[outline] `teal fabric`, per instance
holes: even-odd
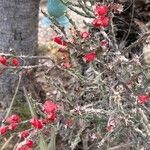
[[[56,18],[56,19],[60,25],[66,28],[69,27],[70,24],[68,18],[66,16],[62,16],[58,18]],[[50,27],[48,26],[52,25],[52,21],[48,18],[46,17],[44,17],[40,20],[39,25],[45,27]]]
[[[70,25],[69,22],[68,18],[65,16],[65,12],[67,11],[67,7],[60,1],[62,0],[48,0],[47,5],[48,13],[49,15],[54,17],[58,22],[61,26],[68,27]],[[53,23],[47,18],[43,18],[40,22],[42,25],[47,26],[51,25]]]
[[[64,15],[65,11],[66,13],[67,7],[60,1],[62,0],[48,0],[47,6],[49,15],[52,16],[56,17],[57,18],[62,17],[60,16]]]
[[[49,27],[52,23],[50,19],[46,17],[44,17],[39,21],[39,25],[43,27]]]
[[[68,18],[64,15],[58,18],[56,18],[56,19],[60,25],[66,28],[69,27],[70,24]]]

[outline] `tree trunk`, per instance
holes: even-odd
[[[0,51],[2,52],[9,53],[10,48],[11,49],[18,55],[35,55],[38,47],[37,41],[38,43],[38,27],[38,21],[39,1],[41,0],[0,0]],[[0,107],[4,108],[7,107],[11,100],[15,90],[18,80],[18,75],[16,74],[11,74],[13,73],[9,71],[5,71],[0,77]]]

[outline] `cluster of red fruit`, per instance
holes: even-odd
[[[60,48],[59,51],[60,52],[62,53],[64,62],[63,64],[64,68],[71,68],[72,66],[72,65],[69,61],[69,55],[67,51],[66,52],[65,48]],[[96,57],[96,53],[94,52],[90,52],[88,53],[83,56],[83,60],[87,62],[89,62],[93,61]],[[60,36],[56,36],[58,37],[54,37],[53,41],[58,44],[66,47],[67,45],[67,43],[63,40],[62,39]],[[91,36],[89,32],[85,31],[80,33],[80,37],[84,40],[88,40]],[[100,42],[100,46],[104,48],[108,47],[108,41],[105,39]]]
[[[69,57],[68,52],[64,49],[66,48],[60,48],[59,51],[60,52],[62,53],[64,62],[63,65],[64,68],[71,68],[72,66],[72,65],[69,61]],[[90,62],[94,60],[96,57],[96,53],[94,52],[90,52],[86,54],[83,56],[83,58],[86,62]],[[53,41],[58,44],[63,46],[67,46],[67,44],[64,40],[63,41],[61,37],[57,36],[58,37],[54,37]],[[90,33],[85,31],[86,32],[81,32],[81,38],[85,40],[90,38]]]
[[[146,94],[138,96],[137,101],[139,104],[143,104],[149,101],[149,97],[148,94]]]
[[[108,14],[108,6],[104,5],[96,5],[94,9],[94,12],[97,17],[92,21],[93,26],[97,28],[102,27],[108,27],[109,25],[109,19],[110,21],[109,17],[105,16]],[[90,52],[86,54],[83,57],[84,61],[89,62],[93,61],[96,57],[96,53],[94,52]],[[58,37],[54,37],[53,41],[58,44],[66,47],[67,46],[67,42],[63,40],[60,36],[56,36]],[[63,64],[64,68],[71,68],[72,66],[72,64],[68,61],[68,57],[66,56],[67,52],[66,51],[64,52],[63,50],[63,55],[65,55],[64,58],[64,62]],[[81,35],[81,38],[85,40],[89,39],[91,35],[89,34],[91,33],[84,31],[86,32],[81,32],[80,37]],[[99,43],[103,46],[105,41],[105,45],[106,47],[106,43],[107,41],[105,40],[101,43]],[[75,42],[76,41],[72,42],[75,43]]]
[[[66,68],[71,68],[72,66],[72,64],[70,62],[68,53],[65,48],[67,47],[67,42],[62,39],[62,37],[58,36],[57,36],[53,38],[53,41],[58,44],[64,47],[62,48],[60,48],[59,51],[60,52],[62,53],[64,63],[63,61],[62,65],[65,69]]]
[[[97,17],[92,21],[93,26],[97,28],[101,27],[105,27],[104,28],[109,26],[109,19],[110,21],[109,17],[105,16],[108,14],[108,6],[104,5],[96,5],[94,9],[94,12]]]
[[[11,65],[18,67],[20,64],[20,62],[16,57],[12,58],[6,58],[5,56],[1,56],[0,54],[0,64],[5,65],[6,66],[10,64]]]
[[[11,116],[7,118],[6,117],[5,123],[6,123],[9,125],[7,126],[0,127],[0,135],[5,135],[6,134],[8,130],[12,131],[16,129],[19,122],[20,124],[21,120],[19,116],[17,115],[13,115]]]
[[[20,143],[17,150],[30,150],[34,145],[34,143],[31,138],[30,135],[35,132],[44,128],[46,124],[50,123],[54,123],[57,117],[56,112],[58,109],[58,105],[50,100],[49,99],[44,103],[43,107],[43,111],[46,115],[46,117],[42,119],[39,119],[36,117],[33,118],[29,121],[33,128],[29,131],[30,130],[25,130],[21,132],[20,132],[18,136],[25,141],[26,142]],[[17,127],[20,123],[21,125],[21,119],[18,115],[14,114],[4,120],[5,126],[0,127],[0,135],[5,135],[10,129],[10,131],[14,131]]]
[[[88,53],[83,56],[83,60],[87,62],[89,62],[93,61],[96,57],[96,53],[94,52],[90,52]],[[90,37],[90,33],[86,31],[85,32],[81,32],[81,38],[85,40],[89,39]]]

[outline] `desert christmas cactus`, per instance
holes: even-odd
[[[149,32],[142,32],[140,27],[137,24],[137,20],[132,20],[132,24],[128,24],[127,19],[133,19],[131,13],[134,4],[122,3],[115,3],[112,1],[79,0],[74,3],[69,1],[66,3],[62,2],[64,8],[53,14],[50,9],[49,14],[58,17],[62,16],[60,14],[65,12],[66,6],[71,10],[84,17],[88,18],[88,20],[83,20],[84,28],[80,28],[68,13],[66,15],[71,25],[67,31],[58,24],[60,23],[53,21],[52,29],[58,34],[51,39],[58,47],[58,51],[61,55],[61,61],[52,60],[53,65],[51,68],[46,64],[40,64],[36,66],[23,66],[18,59],[23,59],[27,61],[29,57],[25,56],[14,56],[11,54],[1,54],[0,61],[2,68],[9,69],[9,68],[19,70],[25,69],[40,68],[44,68],[44,78],[48,85],[54,88],[55,92],[51,94],[51,99],[46,99],[43,105],[29,96],[30,91],[25,91],[32,117],[26,121],[22,121],[18,115],[14,114],[5,118],[0,129],[0,133],[3,137],[16,130],[17,126],[23,124],[28,124],[30,128],[21,132],[17,133],[21,141],[18,146],[18,150],[32,148],[44,147],[54,149],[57,147],[56,140],[58,140],[63,148],[62,150],[89,149],[93,150],[106,149],[112,150],[115,149],[127,150],[131,149],[135,150],[144,149],[148,150],[150,146],[149,140],[150,136],[150,78],[149,74],[150,70],[150,66],[146,64],[142,61],[143,54],[142,49],[142,45],[150,34]],[[37,59],[51,60],[50,56],[33,56],[29,59]]]

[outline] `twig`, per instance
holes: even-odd
[[[32,116],[32,117],[36,116],[35,110],[34,109],[28,96],[28,94],[26,89],[23,85],[23,89],[26,100],[29,106],[30,112]]]
[[[64,88],[62,84],[61,85],[60,81],[57,80],[57,83],[55,79],[54,81],[51,77],[45,75],[45,79],[49,82],[48,83],[52,85],[59,91],[65,96],[63,97],[66,97],[65,101],[72,107],[73,107],[73,104],[71,103],[73,100],[73,99],[69,94]]]
[[[77,110],[87,114],[103,114],[110,115],[112,112],[113,114],[113,112],[102,109],[88,108],[85,106],[81,107],[83,106],[78,106],[78,107],[70,111],[70,112],[74,112],[77,111]]]
[[[130,146],[134,144],[132,141],[131,143],[123,144],[117,146],[111,147],[113,148],[108,148],[108,150],[117,150],[121,148],[126,147],[127,150],[127,146]]]
[[[25,66],[16,66],[18,67],[14,66],[0,66],[0,69],[31,69],[35,68],[48,67],[48,65],[44,64],[39,64],[41,65],[37,65]]]
[[[114,29],[113,18],[114,17],[112,12],[111,12],[110,25],[110,30],[112,35],[112,39],[115,50],[118,50],[118,43],[117,45],[116,37]]]
[[[6,148],[12,139],[13,137],[12,135],[5,143],[0,150],[2,150],[6,149]]]
[[[0,55],[10,57],[22,58],[29,59],[51,59],[53,61],[52,57],[48,56],[36,56],[22,55],[16,55],[5,53],[0,53]]]
[[[22,76],[22,71],[19,75],[19,80],[14,94],[11,102],[6,114],[4,120],[8,117],[11,111],[11,109],[13,105],[18,92],[21,82]]]
[[[141,42],[147,39],[147,38],[150,34],[150,32],[145,33],[142,37],[141,37],[133,43],[127,47],[126,47],[123,49],[122,50],[123,54],[124,53],[128,51],[137,45]]]
[[[81,138],[80,138],[87,126],[86,125],[84,121],[82,128],[78,131],[78,135],[77,133],[75,140],[71,143],[71,150],[74,150],[77,146],[78,144],[81,140]]]
[[[42,10],[41,9],[41,13],[46,17],[51,20],[52,20],[54,26],[55,25],[64,35],[65,37],[66,35],[66,33],[63,26],[60,26],[55,18],[50,16]]]

